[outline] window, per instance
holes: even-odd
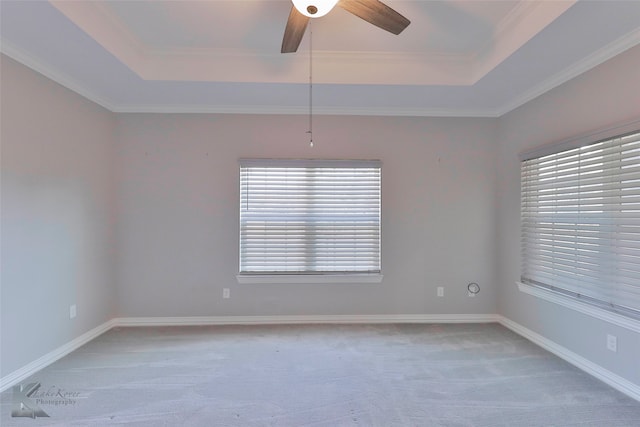
[[[521,166],[522,283],[548,289],[632,318],[640,318],[640,131],[586,145],[523,159]]]
[[[240,160],[240,274],[284,274],[311,275],[380,273],[381,183],[381,165],[379,161],[272,160]]]

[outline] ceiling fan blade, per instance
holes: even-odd
[[[409,20],[385,4],[377,0],[340,0],[338,3],[339,6],[351,13],[370,23],[394,34],[399,34],[410,24]]]
[[[286,26],[281,49],[281,53],[289,53],[296,52],[303,37],[310,18],[302,14],[292,5],[291,11]]]

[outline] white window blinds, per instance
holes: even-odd
[[[380,273],[381,181],[381,165],[378,161],[273,160],[240,160],[240,273],[281,274]]]
[[[523,264],[522,269],[522,282],[541,286],[632,317],[640,317],[640,131],[630,134],[544,156],[523,160],[521,167],[521,211]]]

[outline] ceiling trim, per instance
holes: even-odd
[[[499,22],[494,35],[484,48],[480,49],[473,57],[471,62],[474,66],[472,73],[472,83],[475,83],[492,71],[501,63],[575,4],[578,0],[566,0],[564,1],[520,1],[503,20]]]
[[[309,115],[309,106],[291,107],[265,106],[257,105],[248,106],[232,105],[219,106],[213,105],[134,105],[117,108],[112,112],[121,113],[150,113],[173,114],[244,114],[267,115]],[[455,109],[425,108],[373,108],[351,107],[331,107],[313,106],[313,115],[360,116],[414,117],[459,117],[498,118],[498,110],[488,109],[471,109],[467,110]]]
[[[314,66],[315,82],[326,84],[363,84],[471,86],[489,73],[513,53],[573,5],[577,0],[546,2],[522,0],[499,22],[497,30],[483,48],[473,53],[444,55],[433,53],[334,52],[328,51],[314,51]],[[277,52],[267,55],[245,49],[234,51],[223,49],[156,49],[146,44],[133,33],[112,10],[100,2],[72,2],[64,0],[51,0],[51,4],[143,80],[202,81],[250,83],[304,83],[308,76],[309,52],[283,55]]]
[[[436,117],[476,117],[497,118],[521,106],[556,87],[570,80],[633,47],[640,44],[640,28],[620,38],[590,55],[581,61],[557,74],[510,102],[496,108],[462,110],[458,109],[418,108],[386,108],[330,107],[314,106],[314,114],[323,115],[393,116]],[[100,96],[60,71],[27,53],[4,39],[0,38],[0,52],[57,83],[112,112],[119,113],[191,113],[214,114],[278,114],[295,115],[308,114],[308,106],[283,107],[262,105],[241,106],[237,105],[127,105],[115,103]]]
[[[0,38],[0,52],[27,67],[68,89],[108,110],[113,111],[117,108],[115,104],[98,95],[66,74],[58,70],[54,67],[38,59],[4,39]]]
[[[97,1],[81,1],[49,0],[50,4],[99,44],[125,64],[139,63],[144,61],[146,47],[106,6]]]
[[[585,58],[562,71],[529,90],[516,99],[497,109],[499,117],[519,107],[562,84],[582,74],[633,47],[640,44],[640,29],[637,29],[594,52]]]
[[[290,115],[304,115],[309,113],[308,106],[297,106],[285,107],[262,105],[160,105],[155,104],[143,105],[133,105],[117,104],[103,98],[60,71],[27,53],[6,40],[0,38],[0,52],[27,67],[96,104],[114,113],[149,113],[172,114],[229,114]],[[498,110],[490,109],[471,109],[467,110],[432,108],[377,108],[345,107],[328,107],[314,106],[313,113],[317,115],[331,115],[417,117],[498,117]]]
[[[254,83],[307,83],[309,78],[309,54],[301,52],[293,56],[279,54],[253,54],[245,52],[209,49],[178,49],[180,50],[148,51],[133,70],[131,64],[125,64],[144,80],[202,81]],[[374,84],[397,85],[420,85],[424,84],[469,86],[473,84],[471,72],[473,65],[469,58],[458,55],[426,54],[416,55],[404,52],[343,52],[318,51],[313,53],[313,65],[314,83],[323,84]]]

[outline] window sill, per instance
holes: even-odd
[[[570,297],[542,288],[520,282],[516,282],[520,291],[545,300],[571,309],[590,316],[616,325],[636,332],[640,332],[640,321],[612,312],[597,307],[580,301]]]
[[[238,283],[243,284],[320,284],[343,283],[380,283],[383,278],[383,274],[338,274],[316,275],[289,275],[285,274],[281,275],[276,274],[270,275],[262,275],[240,274],[236,276]]]

